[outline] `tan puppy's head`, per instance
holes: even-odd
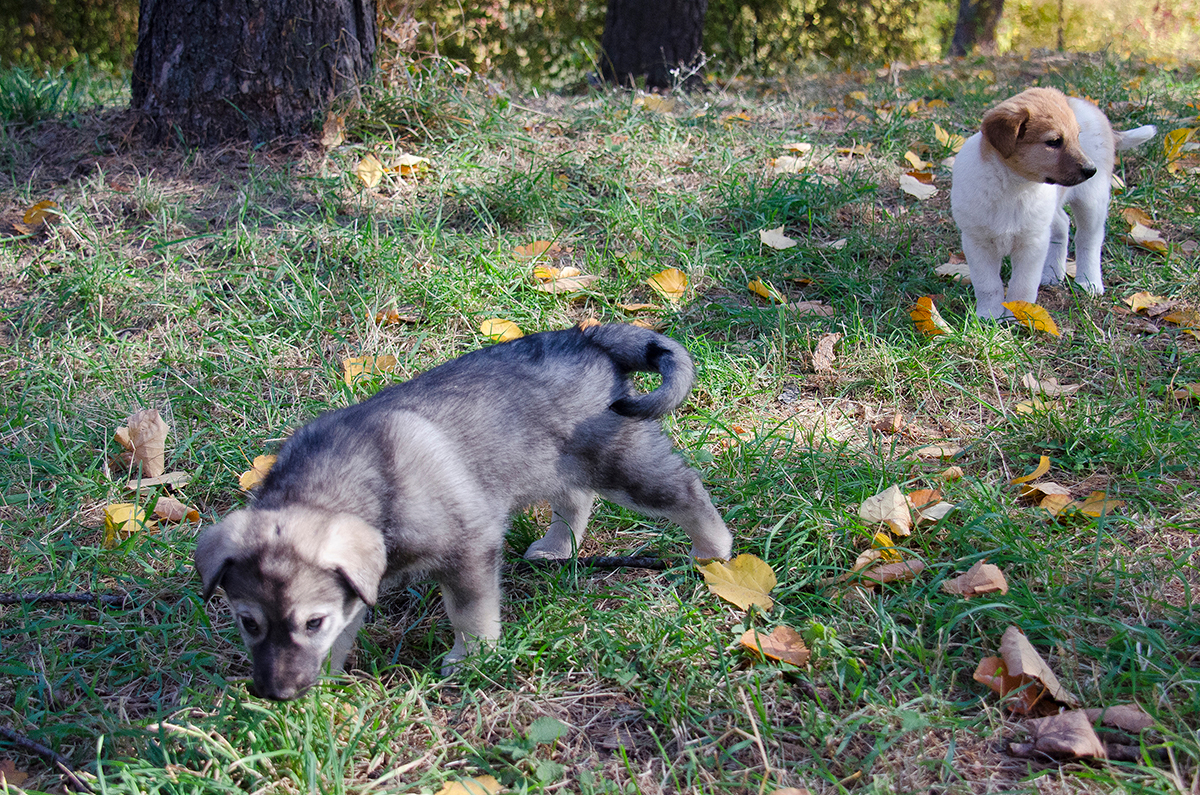
[[[997,152],[1007,167],[1024,178],[1034,182],[1068,186],[1077,185],[1096,174],[1096,166],[1080,147],[1080,129],[1075,115],[1062,92],[1049,88],[1032,88],[1006,100],[986,113],[983,118],[982,135],[985,142]]]

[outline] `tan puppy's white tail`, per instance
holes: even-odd
[[[1134,148],[1148,141],[1156,135],[1158,129],[1153,125],[1145,125],[1134,129],[1125,131],[1113,131],[1116,151],[1122,151]]]

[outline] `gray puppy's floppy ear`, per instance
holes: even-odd
[[[990,110],[984,115],[982,123],[982,137],[1006,159],[1015,153],[1023,126],[1029,119],[1029,111],[1021,106],[1014,106],[1006,102]]]
[[[317,564],[322,567],[338,571],[346,580],[362,601],[371,607],[376,603],[380,584],[387,567],[387,556],[382,533],[357,517],[346,513],[334,518],[327,528],[325,537],[319,550]]]
[[[198,537],[194,558],[195,567],[202,577],[202,598],[206,601],[210,598],[217,586],[221,584],[225,571],[244,551],[244,533],[250,516],[246,510],[240,510],[232,513],[221,522],[208,528]]]

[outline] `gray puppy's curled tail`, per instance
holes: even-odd
[[[605,351],[622,372],[657,372],[663,379],[658,388],[646,394],[626,396],[615,401],[610,407],[617,414],[633,418],[658,418],[678,407],[687,397],[693,384],[695,372],[692,360],[686,349],[674,340],[651,330],[631,325],[611,324],[583,328],[582,333],[592,342]]]

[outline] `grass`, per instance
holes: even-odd
[[[1035,81],[1092,96],[1122,128],[1157,122],[1161,134],[1195,116],[1196,71],[1093,57],[936,63],[880,79],[874,72],[812,73],[790,81],[718,83],[659,114],[621,93],[499,98],[437,64],[389,100],[382,92],[348,117],[348,142],[328,152],[308,147],[190,151],[138,149],[111,110],[3,128],[2,225],[45,197],[59,202],[59,220],[0,243],[0,413],[0,592],[80,591],[129,595],[126,608],[26,603],[0,607],[0,724],[62,754],[103,792],[436,792],[445,782],[489,773],[516,792],[762,792],[789,785],[816,792],[1191,792],[1200,773],[1200,631],[1195,612],[1198,470],[1197,408],[1171,391],[1200,379],[1200,343],[1174,326],[1128,316],[1119,299],[1141,289],[1196,304],[1195,173],[1168,171],[1160,139],[1123,157],[1105,252],[1108,295],[1092,299],[1066,286],[1041,293],[1065,334],[1059,339],[975,320],[970,287],[939,280],[932,270],[960,248],[948,207],[949,169],[936,167],[937,197],[918,203],[895,188],[908,149],[940,162],[933,125],[968,135],[987,106]],[[761,555],[779,575],[774,611],[749,615],[714,598],[687,565],[682,532],[603,504],[581,554],[654,553],[673,561],[666,572],[506,568],[503,641],[450,680],[436,674],[451,637],[436,589],[422,585],[387,597],[361,635],[349,673],[291,704],[273,705],[247,695],[247,663],[224,606],[201,603],[191,561],[195,525],[167,525],[108,550],[101,546],[104,505],[128,499],[111,434],[136,407],[156,407],[171,426],[167,467],[193,475],[182,496],[210,523],[244,501],[236,476],[303,421],[483,344],[478,323],[503,316],[531,333],[588,319],[628,320],[618,303],[659,303],[640,315],[688,345],[700,378],[688,404],[665,422],[682,453],[698,467],[744,552]],[[1015,623],[1087,707],[1135,701],[1155,718],[1155,730],[1137,739],[1141,762],[1053,764],[1008,753],[1029,729],[970,676]],[[863,596],[820,584],[847,571],[873,534],[857,516],[861,501],[897,482],[907,489],[940,486],[957,510],[904,540],[905,555],[927,564],[920,578]],[[1104,519],[1052,522],[1007,484],[1043,456],[1076,498],[1103,489],[1126,505]],[[782,624],[827,635],[814,664],[803,669],[752,659],[736,643],[744,629]],[[538,293],[513,249],[539,238],[559,242],[565,263],[602,278],[578,297]],[[984,557],[1006,571],[1010,593],[966,600],[943,593],[940,584]],[[391,174],[370,191],[352,173],[367,151],[389,164],[403,149],[433,161],[418,179]],[[1126,245],[1119,210],[1133,205],[1151,213],[1174,248],[1164,257]],[[1025,372],[1083,386],[1051,411],[1020,413]],[[340,382],[342,358],[394,354],[396,372],[351,389]],[[31,792],[58,787],[59,776],[40,756],[0,738]],[[791,300],[825,301],[833,316],[800,315],[751,295],[747,280],[765,278]],[[908,307],[932,293],[955,333],[929,340],[913,328]],[[803,174],[774,175],[767,164],[795,139],[816,145],[815,165]],[[664,307],[644,281],[668,266],[689,274],[685,301]],[[546,524],[544,509],[515,518],[510,563]],[[813,371],[811,355],[824,334],[841,332],[832,371]],[[760,246],[757,230],[781,226],[798,244],[785,252]],[[961,448],[950,461],[915,458],[908,451],[938,442]],[[393,306],[419,322],[378,326],[373,314]],[[912,115],[893,111],[916,98],[946,101]],[[837,154],[850,144],[871,144],[866,157]],[[943,484],[949,462],[966,476]]]

